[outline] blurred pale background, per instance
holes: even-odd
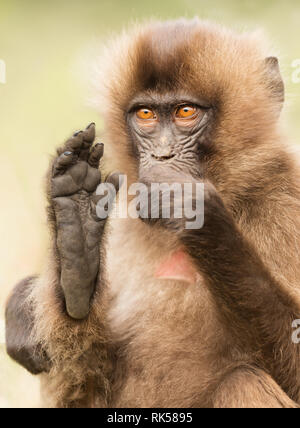
[[[0,260],[0,320],[3,319],[3,308],[6,297],[16,281],[27,275],[38,272],[45,254],[46,242],[44,203],[42,186],[49,155],[54,152],[54,147],[62,141],[73,131],[94,120],[101,129],[101,120],[85,101],[85,86],[81,77],[83,69],[82,64],[86,52],[99,41],[134,21],[151,17],[170,18],[182,16],[191,17],[195,15],[233,26],[238,29],[264,29],[279,53],[281,64],[287,87],[287,105],[285,112],[291,140],[300,143],[300,84],[292,81],[293,71],[292,62],[300,58],[300,0],[193,0],[153,0],[149,1],[127,0],[90,0],[82,1],[72,0],[32,1],[0,0],[0,58],[6,62],[6,84],[0,83]],[[38,381],[8,359],[4,351],[4,346],[0,344],[0,407],[28,407],[37,405],[38,395]],[[0,340],[2,335],[0,322]]]

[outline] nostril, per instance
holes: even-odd
[[[152,157],[153,158],[158,161],[166,161],[171,159],[175,157],[175,154],[172,154],[164,156],[158,156],[153,154],[151,155]]]

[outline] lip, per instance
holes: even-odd
[[[153,154],[151,154],[152,159],[153,159],[159,162],[166,162],[171,160],[175,158],[176,155],[174,154],[166,156],[157,156]]]

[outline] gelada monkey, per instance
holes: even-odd
[[[102,177],[98,166],[103,153],[103,145],[94,145],[95,125],[73,135],[59,150],[51,165],[47,179],[48,215],[52,244],[46,269],[39,277],[27,278],[17,285],[8,301],[6,310],[7,348],[9,355],[33,373],[40,375],[45,406],[72,408],[77,407],[273,407],[294,408],[300,404],[300,347],[291,341],[293,321],[300,318],[299,294],[300,280],[300,265],[297,260],[300,249],[300,191],[299,168],[280,130],[279,119],[284,100],[284,89],[277,58],[270,56],[265,44],[256,34],[240,34],[196,19],[171,22],[154,22],[135,28],[109,44],[100,61],[101,70],[95,79],[99,88],[95,91],[105,125],[105,146],[111,171],[120,171],[127,176],[129,183],[141,182],[147,186],[156,181],[205,183],[204,226],[197,229],[186,229],[184,220],[173,217],[153,219],[135,218],[100,220],[94,213],[98,202],[94,192],[102,179],[118,187],[119,172]]]

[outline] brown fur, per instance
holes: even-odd
[[[300,401],[299,347],[292,344],[288,307],[286,319],[260,319],[267,327],[272,348],[269,352],[270,360],[262,362],[261,352],[247,343],[247,324],[222,315],[230,313],[223,298],[217,299],[205,276],[194,286],[172,281],[153,280],[153,272],[163,257],[178,245],[177,237],[170,232],[157,231],[138,220],[111,220],[107,233],[105,282],[98,286],[89,320],[81,322],[72,321],[65,315],[57,291],[59,287],[55,264],[50,257],[46,271],[32,287],[31,300],[35,310],[35,340],[45,348],[52,362],[51,372],[43,375],[43,390],[49,406],[70,407],[78,406],[159,407],[295,407]],[[109,46],[107,55],[102,58],[103,83],[100,75],[95,76],[101,89],[98,95],[106,125],[106,137],[109,143],[110,166],[127,174],[131,182],[137,180],[137,163],[129,143],[124,115],[132,98],[142,92],[184,91],[203,98],[215,106],[215,121],[211,137],[213,143],[205,151],[205,178],[214,184],[243,237],[258,255],[276,282],[274,294],[282,293],[293,308],[292,313],[299,314],[299,289],[300,267],[296,260],[300,247],[300,223],[299,219],[300,189],[299,171],[282,138],[277,124],[282,100],[272,76],[266,68],[265,58],[268,54],[260,40],[251,35],[238,35],[211,24],[182,20],[175,23],[153,23],[134,30]],[[238,340],[235,333],[239,330],[246,340]],[[276,312],[276,298],[269,303],[272,308]],[[233,272],[236,268],[234,263],[229,267]]]

